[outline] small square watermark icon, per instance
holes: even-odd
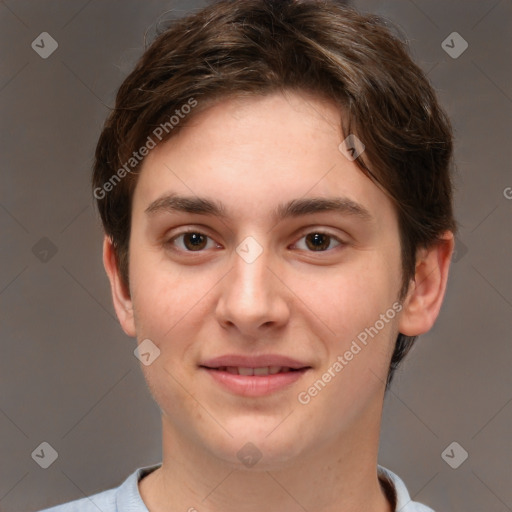
[[[43,442],[32,452],[31,457],[41,468],[46,469],[52,465],[58,457],[58,452],[47,442]]]
[[[134,351],[135,357],[141,361],[145,366],[151,365],[160,355],[160,349],[149,339],[144,339],[137,347]]]
[[[441,44],[443,49],[452,59],[456,59],[462,55],[465,52],[469,45],[467,41],[457,32],[453,31]]]
[[[464,461],[468,458],[468,453],[460,444],[455,441],[453,441],[441,454],[442,459],[453,469],[456,469],[462,465]]]
[[[354,134],[350,134],[338,147],[339,150],[348,160],[353,161],[361,155],[365,151],[365,146],[361,140]]]
[[[236,249],[236,251],[240,256],[247,263],[251,264],[262,254],[263,250],[262,246],[251,236],[249,236],[242,241]]]
[[[58,250],[54,243],[47,237],[42,237],[32,248],[32,253],[43,263],[47,263],[56,254]]]
[[[237,456],[240,461],[247,467],[252,467],[262,458],[262,454],[260,450],[252,443],[248,442],[237,452]]]
[[[34,51],[39,54],[40,58],[46,59],[51,56],[58,47],[58,43],[48,32],[43,32],[32,42],[31,46]]]
[[[454,249],[452,255],[452,263],[456,263],[462,259],[467,253],[468,252],[468,248],[459,238],[455,237],[455,242]]]

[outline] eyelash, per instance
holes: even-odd
[[[333,248],[324,250],[312,251],[314,250],[306,250],[307,252],[314,253],[322,253],[329,252],[333,250],[337,247],[344,246],[348,244],[336,236],[332,234],[322,230],[313,230],[311,231],[307,231],[302,233],[299,239],[300,240],[308,235],[313,234],[317,234],[322,235],[327,237],[331,240],[334,240],[339,244]],[[195,234],[200,235],[212,240],[209,236],[205,234],[198,230],[190,229],[181,232],[175,235],[166,242],[165,245],[173,245],[176,240],[181,237],[188,234]],[[189,253],[201,253],[205,251],[205,248],[197,251],[193,251],[186,249],[178,249],[178,251]]]

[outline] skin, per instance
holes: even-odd
[[[162,412],[163,466],[139,482],[139,491],[150,512],[196,510],[203,512],[265,511],[391,511],[377,476],[377,454],[386,375],[397,334],[417,335],[428,331],[437,317],[444,295],[454,236],[446,232],[439,243],[417,252],[416,274],[400,311],[306,406],[296,396],[317,381],[349,347],[358,334],[376,322],[398,299],[402,280],[398,224],[395,209],[385,194],[337,149],[343,139],[338,108],[314,96],[289,92],[242,99],[229,98],[197,114],[177,135],[157,147],[146,157],[134,195],[130,247],[129,291],[122,285],[110,239],[104,238],[104,264],[111,283],[115,309],[125,333],[140,340],[151,339],[161,354],[150,366],[141,366],[149,387]],[[301,379],[284,389],[263,397],[242,397],[225,390],[197,366],[207,358],[233,353],[247,355],[272,353],[294,357],[312,367]],[[365,208],[371,217],[325,211],[275,222],[271,215],[276,205],[297,198],[345,196]],[[165,211],[145,212],[151,203],[168,193],[212,198],[223,203],[228,217]],[[250,265],[235,250],[247,236],[253,236],[264,252]],[[257,464],[248,469],[236,454],[249,441],[263,454]],[[189,229],[207,236],[198,252],[183,231]],[[307,239],[319,231],[331,235],[321,240],[322,251]]]

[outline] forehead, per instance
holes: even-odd
[[[311,197],[342,198],[361,212],[371,214],[383,209],[391,212],[392,205],[382,192],[359,168],[354,162],[346,158],[339,148],[344,136],[341,128],[342,114],[337,106],[321,98],[301,93],[289,93],[264,96],[225,99],[193,116],[177,134],[151,151],[144,161],[133,201],[144,210],[154,210],[157,202],[174,193],[191,198],[195,196],[213,198],[219,207],[211,212],[217,216],[221,211],[229,216],[250,212],[252,216],[267,213],[275,218],[291,200]]]

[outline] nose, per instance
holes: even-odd
[[[270,250],[265,248],[261,254],[253,261],[244,257],[242,252],[233,254],[234,264],[233,268],[221,286],[220,296],[217,304],[216,313],[219,322],[225,329],[237,329],[240,335],[249,338],[258,338],[263,334],[267,334],[270,329],[277,329],[285,325],[289,318],[289,300],[290,292],[284,284],[277,268],[275,258],[270,254]]]

